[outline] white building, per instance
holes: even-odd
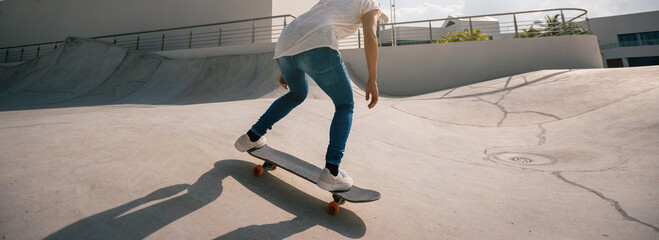
[[[604,67],[627,67],[653,65],[659,65],[659,11],[652,12],[648,12],[590,19],[590,23],[593,34],[597,35],[600,42],[600,46],[603,56]]]

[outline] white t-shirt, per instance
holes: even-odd
[[[340,40],[357,32],[361,24],[361,17],[365,14],[380,7],[374,0],[320,0],[320,2],[313,7],[307,12],[299,16],[284,29],[281,34],[276,45],[274,59],[286,56],[292,56],[313,49],[321,47],[329,47],[338,51]]]

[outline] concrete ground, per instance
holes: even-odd
[[[282,169],[255,178],[250,170],[261,161],[233,149],[233,141],[249,128],[283,90],[276,87],[276,70],[266,56],[243,56],[186,61],[175,61],[71,38],[64,50],[26,64],[0,70],[0,235],[4,239],[284,239],[326,239],[349,238],[380,239],[659,239],[659,209],[659,67],[536,71],[429,94],[402,98],[383,98],[375,109],[367,110],[362,91],[355,86],[356,107],[352,131],[342,166],[354,177],[356,185],[382,192],[382,199],[369,203],[345,203],[337,216],[328,215],[326,208],[332,195]],[[310,97],[267,135],[270,145],[322,167],[334,105],[312,83]],[[75,66],[67,66],[63,60],[78,61]],[[118,58],[97,59],[100,53]],[[86,85],[76,84],[75,79],[87,79]],[[76,50],[92,56],[86,61]]]

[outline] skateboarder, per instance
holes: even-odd
[[[330,128],[330,140],[326,155],[326,164],[319,177],[317,186],[328,191],[338,191],[349,190],[353,184],[353,179],[343,170],[339,166],[341,162],[352,123],[354,103],[350,80],[338,49],[338,41],[355,33],[363,25],[365,53],[369,76],[365,91],[366,102],[370,99],[369,108],[373,108],[378,101],[377,70],[378,47],[376,33],[376,21],[381,12],[375,0],[320,0],[320,2],[295,20],[283,30],[277,42],[274,56],[282,74],[278,82],[286,89],[291,89],[288,93],[276,100],[251,128],[247,133],[243,135],[236,141],[235,146],[241,152],[264,146],[266,142],[265,134],[277,122],[284,117],[294,108],[303,102],[308,92],[308,75],[315,80],[317,84],[332,100],[335,106],[335,112]]]

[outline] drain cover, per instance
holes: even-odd
[[[499,153],[491,155],[491,159],[501,162],[520,164],[529,165],[543,165],[552,164],[556,161],[552,159],[552,158],[535,154],[525,153]]]
[[[526,157],[525,157],[516,156],[511,158],[512,161],[520,163],[529,164],[533,163],[534,161],[533,159]]]

